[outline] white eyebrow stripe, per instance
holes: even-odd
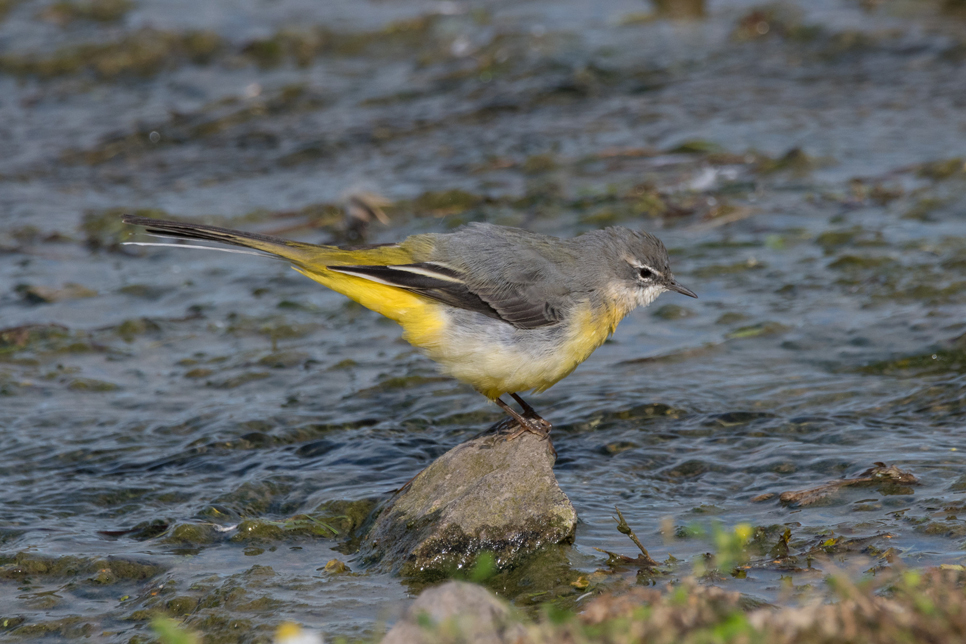
[[[658,275],[663,277],[664,273],[663,272],[655,269],[654,268],[635,259],[631,262],[637,269],[645,268]]]
[[[407,265],[388,265],[387,268],[403,272],[407,272],[432,278],[438,280],[461,284],[465,282],[458,278],[420,267],[418,267]]]

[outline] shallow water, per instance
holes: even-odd
[[[746,522],[758,527],[764,556],[788,526],[792,554],[824,549],[833,565],[865,571],[898,559],[914,566],[964,562],[964,417],[966,359],[966,171],[966,110],[963,21],[926,3],[887,2],[871,12],[852,2],[811,2],[755,14],[753,2],[714,2],[704,21],[623,23],[641,4],[610,4],[606,15],[583,3],[207,3],[205,11],[142,0],[114,25],[78,20],[63,27],[38,17],[44,2],[16,4],[0,27],[0,329],[40,325],[0,336],[0,621],[10,636],[117,641],[146,636],[152,610],[186,616],[191,627],[243,641],[265,639],[284,618],[336,635],[373,637],[417,586],[361,567],[344,541],[372,507],[446,450],[501,418],[497,408],[467,387],[437,376],[432,364],[399,339],[398,328],[274,262],[237,255],[123,246],[117,212],[141,210],[324,242],[344,235],[340,201],[351,191],[369,190],[388,197],[391,226],[372,225],[368,241],[383,242],[480,219],[565,236],[612,223],[646,228],[669,245],[675,274],[700,300],[667,294],[623,322],[615,336],[569,378],[530,401],[555,424],[556,474],[581,516],[575,545],[529,570],[490,582],[522,606],[577,599],[571,579],[609,568],[598,548],[633,555],[633,545],[614,528],[615,503],[652,553],[672,581],[715,546],[694,532]],[[47,78],[14,75],[10,56],[47,56],[83,42],[118,40],[147,26],[176,33],[208,28],[224,39],[210,61],[196,65],[180,53],[112,76],[110,65]],[[916,474],[920,485],[848,488],[821,504],[797,508],[755,498],[858,475],[878,461]],[[284,55],[275,67],[250,45],[283,29],[318,25],[352,36],[316,52],[301,68]],[[816,583],[815,571],[763,564],[715,582],[765,601],[785,601],[790,588]],[[302,513],[326,523],[309,528],[286,521]],[[349,564],[351,575],[322,569],[334,557]]]

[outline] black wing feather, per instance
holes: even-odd
[[[352,265],[328,266],[328,270],[364,277],[418,293],[455,307],[481,313],[495,319],[507,321],[498,314],[496,310],[480,297],[469,290],[456,271],[434,263],[417,263],[403,266]],[[413,268],[423,270],[427,272],[412,272]],[[433,277],[430,273],[436,273],[440,277]]]

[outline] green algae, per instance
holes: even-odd
[[[672,304],[667,304],[656,309],[652,314],[655,317],[665,320],[674,320],[687,318],[695,315],[693,311],[683,306]]]
[[[732,38],[739,42],[745,42],[775,38],[779,38],[795,44],[809,44],[819,42],[830,36],[823,26],[803,22],[803,12],[795,6],[779,3],[768,3],[750,10],[739,19],[732,33]]]
[[[649,403],[647,404],[639,405],[626,409],[614,411],[609,411],[602,414],[600,418],[605,421],[633,421],[637,423],[651,419],[658,418],[666,418],[677,419],[683,417],[686,413],[684,409],[677,408],[661,403]]]
[[[250,383],[269,378],[271,374],[264,372],[254,372],[250,371],[241,373],[230,377],[214,381],[207,381],[206,385],[213,388],[226,390],[233,389],[244,386]],[[199,377],[196,371],[194,377]]]
[[[19,284],[14,289],[25,301],[31,304],[47,304],[61,301],[94,297],[99,294],[95,291],[77,283],[67,282],[59,288],[55,288],[41,285]]]
[[[74,391],[83,392],[100,393],[116,391],[120,387],[114,383],[99,380],[90,378],[74,378],[68,384],[68,389]]]
[[[859,234],[859,230],[846,230],[842,231],[828,231],[821,233],[814,242],[828,252],[836,248],[852,243]]]
[[[116,159],[133,158],[172,145],[182,145],[206,139],[257,120],[270,120],[277,116],[322,108],[326,103],[325,98],[303,84],[291,84],[253,99],[226,99],[206,105],[194,112],[172,114],[167,121],[140,126],[133,132],[105,137],[101,142],[89,148],[67,150],[60,156],[65,163],[97,166]],[[279,142],[274,134],[247,131],[238,142],[243,146],[275,147]],[[320,212],[330,204],[313,204],[292,215],[320,219]],[[256,212],[242,217],[238,221],[262,219],[272,213]],[[170,218],[162,213],[145,212],[139,216]]]
[[[218,529],[212,524],[205,524],[183,523],[175,526],[167,531],[161,542],[172,545],[206,545],[214,543],[220,539]]]
[[[47,7],[41,12],[40,17],[63,26],[79,20],[84,20],[105,23],[112,23],[121,21],[134,6],[130,0],[89,0],[80,2],[68,0],[62,0]]]
[[[139,523],[129,530],[122,531],[118,533],[108,533],[104,536],[124,536],[139,541],[144,541],[152,539],[162,535],[169,530],[170,526],[168,522],[160,519],[156,519]]]
[[[213,31],[172,32],[148,28],[143,28],[113,41],[80,44],[60,49],[49,55],[6,54],[0,57],[0,72],[20,76],[33,76],[46,79],[86,73],[101,81],[114,81],[130,77],[145,78],[188,64],[206,64],[229,55],[227,43]],[[263,67],[273,67],[289,61],[303,68],[321,56],[393,55],[405,50],[433,48],[439,45],[431,36],[436,19],[433,15],[392,22],[380,30],[368,32],[343,32],[320,26],[303,30],[284,29],[265,39],[258,39],[242,44],[233,54]],[[91,0],[87,2],[61,2],[50,7],[45,13],[51,20],[66,23],[79,18],[106,22],[120,20],[130,6],[127,0]]]
[[[717,318],[715,322],[716,324],[725,325],[730,325],[739,323],[748,320],[748,316],[746,314],[737,312],[726,312]]]
[[[633,187],[628,193],[626,197],[631,214],[639,216],[658,217],[668,214],[680,214],[684,209],[677,208],[668,202],[666,198],[653,187],[646,185]]]
[[[165,604],[165,612],[170,615],[175,616],[181,616],[189,614],[195,611],[199,603],[198,598],[187,596],[179,596],[169,600]]]
[[[251,41],[242,47],[241,54],[265,69],[290,61],[300,67],[306,67],[315,59],[322,56],[355,56],[366,55],[373,56],[384,55],[402,50],[417,50],[432,44],[431,34],[437,18],[433,16],[425,16],[392,22],[381,29],[369,32],[349,32],[333,30],[322,26],[301,30],[284,29],[267,38]]]
[[[704,155],[723,152],[724,148],[719,144],[714,142],[701,139],[691,139],[683,142],[667,150],[668,154],[697,154]]]
[[[272,94],[252,101],[236,110],[230,111],[226,114],[218,114],[220,105],[205,106],[197,115],[176,115],[168,123],[158,126],[153,130],[159,133],[160,141],[181,143],[213,136],[231,128],[257,119],[274,117],[306,110],[313,110],[326,106],[326,101],[303,84],[292,84],[283,87]],[[131,147],[146,148],[141,140],[131,140]],[[151,132],[139,132],[138,137],[149,137]],[[271,144],[271,140],[267,138],[266,143]]]
[[[420,215],[441,216],[459,214],[482,203],[483,199],[478,196],[459,189],[453,189],[439,192],[430,191],[425,192],[413,200],[394,205],[393,209],[402,209]]]
[[[932,221],[936,212],[947,204],[947,200],[934,197],[925,197],[915,202],[901,217],[904,219],[923,221]]]
[[[61,49],[48,56],[10,54],[0,55],[0,72],[17,76],[32,76],[45,79],[82,74],[89,74],[98,80],[109,81],[125,78],[146,78],[185,63],[206,63],[221,46],[221,40],[216,35],[206,32],[192,32],[181,34],[145,28],[112,42],[82,44]]]
[[[169,617],[156,616],[151,621],[151,630],[155,633],[162,644],[199,644],[199,638],[194,632],[183,629],[179,622]],[[140,640],[136,641],[132,639],[131,644],[141,644]]]
[[[759,154],[756,161],[756,170],[763,174],[771,174],[785,172],[800,176],[807,174],[813,170],[829,163],[829,160],[818,159],[807,154],[800,148],[795,147],[788,151],[783,155],[775,159]]]
[[[126,342],[133,342],[136,337],[147,334],[157,334],[161,329],[157,322],[147,318],[127,319],[114,328],[114,332]]]
[[[404,582],[411,592],[415,593],[444,579],[472,580],[504,596],[515,597],[515,604],[523,610],[525,614],[536,615],[549,604],[564,609],[576,607],[577,598],[583,593],[574,585],[583,575],[571,565],[569,546],[548,545],[539,549],[513,567],[500,566],[493,554],[485,551],[478,556],[458,567],[452,567],[441,573],[411,575],[404,578]]]
[[[239,524],[235,533],[230,538],[232,542],[250,542],[261,543],[282,541],[285,537],[285,533],[281,526],[274,522],[261,520],[246,520]]]
[[[848,229],[830,230],[819,234],[815,239],[815,243],[823,249],[826,254],[832,254],[843,246],[858,247],[885,247],[887,243],[880,231],[870,231],[857,226]]]
[[[66,342],[73,339],[71,332],[66,327],[56,324],[38,324],[0,329],[0,356],[21,351],[48,351],[52,348],[61,346]]]
[[[0,555],[0,578],[7,579],[22,580],[30,578],[51,578],[58,579],[85,576],[90,577],[92,583],[108,584],[149,579],[162,574],[166,569],[162,565],[121,558],[102,559],[76,556],[49,557],[28,552],[21,552],[13,555]]]
[[[337,559],[332,559],[325,564],[324,571],[329,574],[344,574],[351,571],[350,570],[347,565],[343,562]]]
[[[419,374],[404,376],[394,376],[388,377],[380,381],[379,384],[369,389],[360,391],[355,395],[363,395],[385,390],[396,390],[417,387],[428,384],[448,381],[447,378],[440,376],[426,376]]]
[[[545,173],[554,170],[559,166],[555,155],[551,153],[543,153],[529,156],[525,159],[521,167],[524,174],[535,175]]]
[[[842,255],[829,264],[829,268],[835,270],[850,271],[866,269],[876,269],[896,264],[895,260],[890,257],[862,256],[853,255]]]
[[[271,519],[266,517],[247,519],[240,522],[227,538],[229,542],[263,546],[280,543],[287,543],[305,538],[338,540],[351,550],[356,548],[359,531],[367,525],[377,504],[377,499],[364,499],[356,501],[339,500],[323,503],[310,513],[297,514],[283,519]],[[204,546],[220,541],[226,537],[214,524],[199,524],[187,523],[177,525],[166,534],[162,542],[170,545]],[[263,512],[277,503],[277,497],[285,488],[247,486],[247,492],[237,492],[221,500],[248,513],[255,511]],[[258,549],[249,553],[254,555],[263,553],[265,549]]]
[[[918,166],[916,171],[918,176],[936,181],[943,181],[958,176],[962,177],[966,175],[966,161],[962,158],[957,157],[948,159],[924,163]]]
[[[323,522],[327,528],[332,528],[340,538],[354,538],[370,521],[380,501],[377,497],[357,500],[338,500],[326,502],[317,507],[310,516],[314,521]]]
[[[58,636],[67,640],[86,639],[92,637],[96,631],[95,625],[88,622],[83,618],[78,616],[72,616],[35,624],[24,624],[16,628],[9,634],[13,637],[22,638],[29,638]]]
[[[618,441],[616,442],[608,443],[602,446],[598,451],[606,455],[610,455],[610,456],[619,454],[629,450],[636,449],[640,447],[638,444],[630,441]]]
[[[232,313],[227,316],[228,325],[225,329],[225,333],[233,335],[258,335],[266,337],[273,341],[297,339],[308,336],[320,328],[320,324],[310,323],[290,323],[283,315],[259,317],[251,317],[236,313]]]
[[[655,12],[659,17],[673,19],[698,19],[703,18],[707,15],[706,0],[655,0],[653,4]]]
[[[297,351],[281,351],[271,353],[259,359],[258,363],[264,366],[276,369],[285,369],[305,364],[310,357],[308,353]]]
[[[146,284],[131,284],[119,288],[117,292],[127,296],[133,297],[146,300],[157,300],[164,296],[170,290]]]
[[[960,336],[927,352],[893,359],[875,362],[859,369],[863,373],[874,375],[896,375],[917,373],[922,375],[948,373],[966,373],[966,336]]]
[[[26,0],[0,0],[0,22],[6,19],[9,13],[16,7],[24,2]]]
[[[780,323],[772,321],[766,322],[740,327],[732,331],[725,336],[729,339],[743,339],[767,336],[780,335],[788,331],[789,327]]]
[[[849,180],[849,190],[853,198],[862,202],[870,202],[884,206],[904,196],[905,192],[901,186],[893,185],[889,185],[877,181],[873,182],[868,180],[856,177]]]

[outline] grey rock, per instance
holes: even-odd
[[[364,561],[407,576],[430,572],[447,572],[472,566],[478,554],[485,551],[493,554],[499,567],[515,564],[542,546],[573,541],[577,518],[573,505],[560,488],[552,470],[556,458],[548,441],[529,432],[509,442],[503,434],[489,434],[472,439],[454,448],[437,459],[396,495],[379,514],[364,541],[361,552]]]
[[[483,588],[469,583],[452,581],[443,585],[425,590],[406,611],[402,618],[386,635],[380,644],[439,644],[446,642],[473,644],[507,644],[521,640],[525,635],[524,627],[507,604]]]

